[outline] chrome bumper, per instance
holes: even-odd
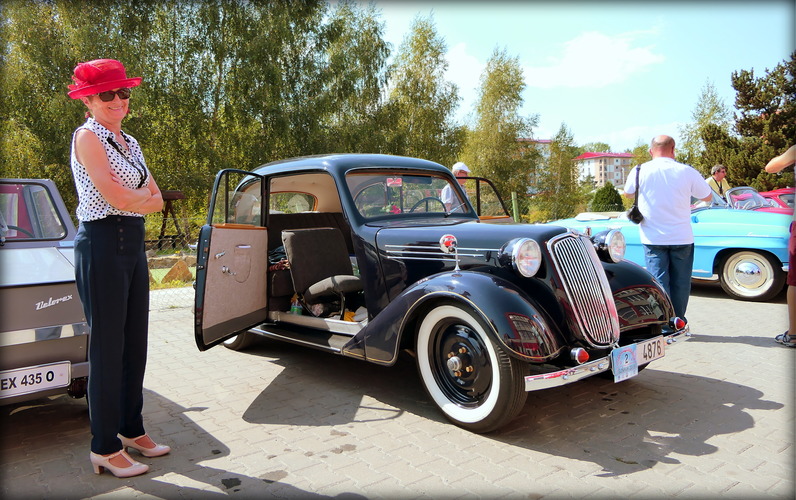
[[[525,377],[525,391],[531,391],[544,389],[566,385],[610,370],[611,368],[611,355],[579,365],[553,372],[531,375]],[[667,346],[690,339],[691,335],[689,326],[687,324],[684,328],[670,335],[664,336]]]

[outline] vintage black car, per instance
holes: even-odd
[[[490,213],[483,200],[496,199],[487,180],[473,178],[463,188],[446,167],[422,159],[370,154],[340,154],[289,159],[263,165],[254,171],[224,170],[216,178],[206,225],[202,226],[198,246],[195,310],[195,340],[200,351],[222,343],[233,349],[244,349],[261,335],[383,365],[394,364],[402,349],[415,355],[425,391],[450,421],[473,432],[487,432],[502,426],[519,413],[529,391],[563,385],[603,373],[619,381],[636,375],[647,363],[664,355],[669,344],[688,336],[688,326],[676,316],[663,288],[641,266],[622,260],[624,239],[618,230],[587,237],[558,226],[513,223],[502,213]]]
[[[86,392],[88,372],[88,328],[76,286],[73,254],[75,227],[53,181],[45,179],[0,179],[0,313],[0,406],[65,393],[82,398]]]

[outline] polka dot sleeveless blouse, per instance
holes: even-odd
[[[135,138],[122,132],[123,136],[129,147],[129,154],[116,141],[112,132],[91,117],[74,132],[84,129],[92,131],[99,139],[105,150],[111,169],[119,178],[124,186],[134,189],[140,187],[147,186],[149,182],[149,173],[144,160],[143,154],[138,143]],[[110,215],[139,216],[144,216],[138,213],[119,210],[110,205],[103,197],[92,182],[84,166],[78,161],[75,153],[74,138],[73,134],[71,153],[71,166],[79,201],[76,213],[78,220],[84,222],[101,219]]]

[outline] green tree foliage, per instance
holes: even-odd
[[[582,206],[585,199],[583,190],[578,182],[578,171],[573,159],[579,155],[579,149],[574,143],[574,137],[563,122],[558,132],[550,144],[550,154],[546,171],[537,177],[540,191],[534,198],[533,204],[536,212],[542,220],[555,220],[574,216]]]
[[[141,142],[148,164],[162,189],[181,189],[187,196],[185,203],[198,212],[205,208],[214,176],[219,169],[229,167],[250,169],[262,163],[289,156],[342,151],[384,151],[386,123],[380,94],[387,81],[388,44],[383,40],[383,26],[373,5],[362,9],[353,2],[338,2],[333,10],[325,1],[241,2],[237,0],[207,0],[202,2],[98,0],[89,4],[66,0],[16,1],[1,3],[3,79],[0,83],[0,160],[5,176],[53,177],[71,209],[76,205],[68,159],[72,131],[84,121],[85,106],[65,96],[73,68],[80,61],[106,57],[122,60],[131,76],[144,76],[143,84],[134,91],[124,128]]]
[[[639,141],[636,146],[629,152],[634,155],[634,163],[637,165],[642,164],[652,159],[651,155],[649,151],[650,145]]]
[[[676,153],[678,161],[685,163],[694,167],[705,176],[709,175],[711,167],[716,163],[711,163],[709,156],[705,154],[706,146],[702,135],[710,124],[729,135],[732,123],[732,114],[720,98],[711,82],[707,81],[701,92],[698,102],[692,114],[692,123],[686,125],[680,129],[681,140],[676,146]],[[728,182],[732,181],[731,173],[728,177]]]
[[[607,143],[599,142],[591,142],[583,145],[578,148],[583,152],[611,152],[611,147]]]
[[[473,171],[474,175],[491,178],[503,199],[510,199],[511,193],[516,192],[521,195],[527,192],[530,177],[540,157],[539,152],[530,141],[517,141],[519,137],[530,138],[532,129],[537,124],[538,116],[524,117],[519,115],[519,111],[523,102],[522,93],[525,87],[522,71],[517,57],[509,57],[505,50],[495,49],[489,59],[481,79],[478,102],[476,106],[477,122],[474,129],[468,134],[461,158]]]
[[[390,125],[382,101],[382,90],[388,83],[389,70],[385,64],[390,54],[389,44],[383,40],[384,23],[379,20],[375,6],[371,5],[365,10],[356,9],[351,3],[340,2],[331,21],[331,30],[338,30],[339,34],[327,50],[329,61],[324,77],[327,81],[328,115],[324,118],[327,148],[331,152],[386,152],[387,136],[373,131],[389,131]]]
[[[391,70],[391,85],[387,110],[391,125],[388,129],[389,150],[393,152],[429,159],[449,166],[456,161],[456,155],[460,148],[463,135],[461,127],[455,125],[452,118],[460,100],[457,87],[444,79],[448,64],[445,58],[446,46],[443,39],[438,35],[432,19],[418,17],[413,22],[410,32],[402,42]]]
[[[590,205],[590,210],[599,212],[608,211],[623,211],[623,201],[621,196],[611,182],[607,182],[604,186],[598,189],[595,193]]]
[[[732,74],[732,84],[736,92],[735,106],[737,110],[735,130],[739,137],[729,135],[718,127],[707,127],[703,133],[703,140],[706,146],[705,157],[709,165],[720,163],[728,167],[728,175],[732,185],[749,185],[759,190],[765,190],[793,185],[794,179],[792,169],[781,175],[765,173],[763,168],[771,158],[780,154],[793,144],[796,136],[796,51],[788,59],[779,64],[772,70],[767,70],[763,76],[756,77],[753,70],[741,70]]]

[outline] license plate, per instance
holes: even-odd
[[[665,354],[665,350],[666,342],[662,336],[659,336],[637,344],[637,360],[639,365],[642,365],[663,357]]]
[[[665,355],[665,342],[662,336],[661,336],[642,342],[621,347],[614,349],[611,354],[611,364],[614,375],[614,381],[617,382],[633,377],[638,374],[638,366],[648,363]]]
[[[0,398],[4,398],[37,392],[45,390],[67,386],[71,380],[71,365],[68,361],[4,371],[0,372]]]

